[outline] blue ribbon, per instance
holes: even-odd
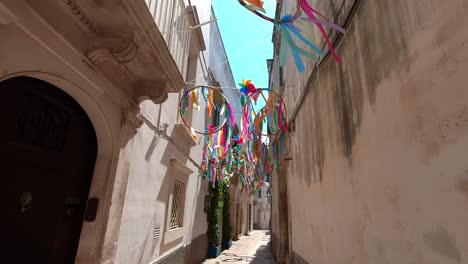
[[[314,50],[318,55],[323,57],[324,55],[321,50],[302,35],[296,28],[292,26],[287,23],[282,23],[284,24],[281,24],[283,28],[287,28],[290,31],[306,44]]]
[[[305,71],[304,65],[300,57],[299,52],[291,45],[292,39],[291,41],[291,36],[288,31],[286,27],[285,28],[283,23],[279,26],[282,28],[282,32],[283,32],[282,36],[287,38],[286,39],[287,43],[289,43],[290,50],[296,64],[298,70],[302,73]]]

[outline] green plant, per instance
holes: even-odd
[[[232,240],[232,228],[230,216],[230,191],[229,184],[224,183],[226,184],[223,184],[223,216],[222,235],[222,239],[223,241],[227,241]]]
[[[217,185],[214,187],[209,187],[210,191],[210,197],[209,206],[207,214],[208,232],[208,241],[210,247],[216,247],[220,246],[220,220],[221,212],[223,205],[222,193],[223,194],[222,186]]]

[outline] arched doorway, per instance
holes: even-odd
[[[15,77],[0,83],[3,101],[0,106],[3,124],[0,133],[0,153],[3,164],[3,201],[5,205],[2,215],[5,230],[2,237],[8,247],[3,258],[14,260],[14,263],[74,263],[93,173],[97,150],[96,134],[88,116],[75,100],[58,88],[41,80],[28,77]]]

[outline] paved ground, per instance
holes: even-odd
[[[220,263],[239,264],[243,264],[247,263],[254,264],[275,264],[270,249],[270,238],[269,231],[263,231],[257,230],[252,232],[249,236],[245,236],[241,237],[238,241],[233,242],[232,247],[228,250],[223,251],[219,257],[215,259],[210,259],[204,262],[204,264],[216,264]]]

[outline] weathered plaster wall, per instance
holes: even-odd
[[[288,161],[288,194],[290,198],[291,254],[295,259],[315,263],[468,263],[468,172],[467,158],[468,140],[468,42],[467,18],[468,2],[463,0],[439,1],[425,0],[367,1],[363,0],[338,50],[344,62],[340,65],[330,59],[324,63],[310,84],[310,90],[295,119],[294,129],[290,136],[292,161]],[[285,97],[288,109],[293,112],[312,69],[306,74],[298,75],[290,60],[286,69],[286,82]],[[309,1],[320,10],[343,23],[355,1]]]

